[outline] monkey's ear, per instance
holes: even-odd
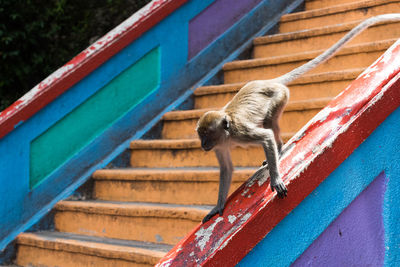
[[[223,128],[226,130],[228,130],[230,126],[228,118],[225,116],[222,121]]]

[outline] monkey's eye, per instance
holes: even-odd
[[[199,137],[200,135],[201,137],[206,135],[206,131],[202,130],[198,130]]]
[[[208,134],[207,130],[203,129],[199,129],[201,130],[198,130],[199,135],[203,136]]]

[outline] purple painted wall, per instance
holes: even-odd
[[[382,212],[384,195],[386,188],[385,176],[382,172],[329,226],[307,249],[291,266],[377,266],[383,266],[385,252],[384,243],[384,232]]]
[[[213,41],[253,8],[262,0],[217,0],[189,22],[189,37],[188,58],[191,59],[196,55],[204,48]],[[219,15],[222,11],[224,15]]]

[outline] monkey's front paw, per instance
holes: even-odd
[[[215,207],[203,218],[202,223],[204,223],[210,220],[214,215],[219,214],[221,216],[222,216],[224,208],[225,207],[219,207],[217,206]]]
[[[279,198],[283,198],[287,196],[287,189],[283,182],[279,182],[275,185],[271,184],[271,190],[274,191],[276,190],[277,193]]]

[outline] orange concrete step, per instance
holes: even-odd
[[[309,74],[302,77],[289,84],[290,94],[290,101],[299,101],[314,98],[321,98],[334,97],[347,87],[347,85],[359,75],[364,69],[360,68],[361,69],[353,69],[316,74]],[[206,86],[198,88],[194,91],[195,100],[194,109],[218,108],[224,106],[227,102],[231,100],[232,98],[245,83],[236,83],[234,84],[227,84],[212,86]]]
[[[17,245],[18,251],[16,259],[16,264],[20,266],[58,266],[62,267],[79,266],[119,266],[124,267],[153,266],[173,247],[166,245],[152,244],[148,243],[99,238],[90,238],[83,236],[65,233],[51,232],[38,232],[36,233],[22,233],[17,238]]]
[[[219,169],[215,168],[205,169],[172,169],[167,168],[163,169],[110,169],[98,170],[93,174],[94,184],[93,194],[96,199],[114,201],[146,202],[159,203],[209,205],[214,205],[217,201],[219,178]],[[234,173],[230,193],[232,192],[251,176],[255,172],[256,168],[250,169],[238,169]]]
[[[232,62],[225,64],[223,68],[224,72],[224,77],[225,83],[234,83],[251,81],[252,80],[276,78],[311,60],[323,52],[325,50],[308,52],[287,56],[282,56],[258,59],[242,60]],[[343,48],[333,57],[306,74],[320,73],[347,69],[362,68],[366,68],[371,64],[391,46],[397,39],[385,40],[363,44],[359,44]]]
[[[147,203],[119,202],[99,201],[61,201],[55,207],[55,214],[54,223],[57,231],[83,235],[130,240],[175,245],[182,237],[199,223],[212,207],[210,206],[195,206]]]
[[[260,58],[272,56],[277,56],[294,54],[308,51],[321,50],[325,50],[335,43],[348,32],[363,21],[359,21],[333,25],[306,30],[265,36],[254,39],[253,43],[254,45],[254,58]],[[396,38],[400,38],[400,22],[383,22],[370,27],[365,30],[348,43],[346,46]]]
[[[285,109],[280,121],[280,125],[282,133],[296,132],[321,110],[321,109],[327,105],[332,98],[328,97],[329,98],[321,98],[289,102]],[[162,137],[166,139],[194,138],[198,136],[195,130],[197,122],[202,114],[203,114],[210,109],[201,109],[197,110],[175,111],[166,113],[163,117],[163,124]]]
[[[199,109],[197,110],[188,110],[167,112],[163,117],[163,121],[162,138],[165,139],[185,139],[196,138],[197,134],[195,130],[197,122],[202,114],[203,114],[210,109]]]
[[[213,152],[206,152],[202,150],[198,139],[179,139],[177,140],[137,140],[132,142],[130,146],[132,150],[130,163],[132,167],[151,167],[149,168],[166,167],[170,168],[179,167],[218,167],[218,162]],[[259,167],[265,159],[265,155],[261,146],[250,145],[246,148],[238,147],[232,149],[231,154],[233,163],[235,167]]]
[[[369,0],[365,1],[362,1],[350,3],[312,10],[289,14],[282,16],[279,25],[279,30],[281,33],[290,32],[314,28],[348,22],[352,21],[361,20],[374,16],[387,13],[395,13],[400,12],[400,1],[396,0]]]
[[[305,10],[309,10],[316,9],[324,8],[339,5],[352,3],[360,1],[358,0],[306,0],[305,3]]]

